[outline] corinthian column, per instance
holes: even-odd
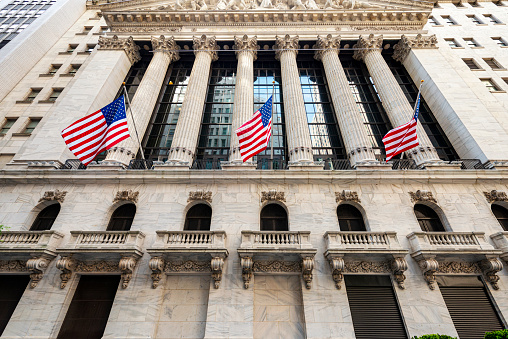
[[[407,123],[411,118],[413,113],[413,109],[407,100],[403,92],[381,54],[383,36],[381,35],[376,38],[372,34],[367,38],[360,36],[358,43],[354,46],[355,50],[354,57],[355,59],[364,61],[373,80],[389,119],[394,127]],[[430,162],[440,161],[439,157],[435,149],[422,126],[419,122],[417,128],[417,133],[419,141],[419,146],[406,152],[409,157],[415,160],[418,165]]]
[[[195,59],[187,87],[186,93],[176,127],[169,155],[168,163],[174,163],[191,166],[197,145],[199,132],[202,118],[203,108],[206,96],[211,63],[218,59],[217,52],[219,47],[216,43],[215,36],[209,37],[205,35],[198,37],[193,36]]]
[[[286,127],[290,162],[296,164],[313,162],[312,146],[302,91],[296,60],[299,47],[299,36],[291,37],[287,34],[284,38],[276,37],[276,43],[274,47],[276,54],[276,59],[280,61],[281,65],[281,70],[284,106],[284,115],[286,123]]]
[[[168,68],[169,64],[179,59],[179,47],[175,42],[173,37],[167,38],[161,36],[157,38],[152,37],[153,56],[131,103],[131,109],[132,115],[128,112],[127,117],[129,124],[131,137],[121,142],[109,150],[105,162],[119,162],[126,166],[134,158],[138,151],[140,146],[134,129],[134,125],[140,138],[144,135],[153,111]]]
[[[231,137],[230,152],[229,159],[232,165],[226,165],[226,167],[243,163],[239,149],[239,139],[235,131],[252,116],[254,104],[253,67],[253,63],[257,57],[257,36],[250,38],[246,35],[242,37],[234,37],[234,47],[238,61],[235,87]]]
[[[318,40],[314,48],[318,49],[315,53],[315,59],[322,61],[324,68],[337,119],[344,141],[347,153],[352,166],[363,163],[376,161],[374,152],[369,139],[354,97],[351,91],[348,80],[346,76],[338,56],[340,45],[340,37],[333,38],[329,34],[326,38],[318,36]]]

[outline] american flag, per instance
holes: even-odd
[[[75,122],[63,130],[61,134],[65,142],[74,155],[86,166],[100,153],[112,147],[130,136],[127,124],[124,96],[121,97],[99,110]]]
[[[420,93],[418,93],[416,106],[415,107],[415,112],[413,118],[407,123],[391,130],[386,134],[382,140],[385,146],[386,156],[387,161],[392,159],[396,155],[415,147],[419,145],[416,130],[418,116],[419,112],[420,98]]]
[[[271,135],[272,119],[272,96],[271,96],[259,110],[255,112],[251,119],[249,120],[236,130],[236,133],[239,137],[240,151],[243,162],[247,161],[250,158],[266,149]]]

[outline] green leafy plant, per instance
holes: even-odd
[[[10,227],[2,225],[0,225],[0,235],[2,231],[5,230],[9,230],[10,228]]]
[[[452,337],[447,335],[431,334],[427,334],[429,335],[425,335],[418,337],[414,337],[411,339],[457,339],[457,337]]]
[[[506,329],[497,331],[490,332],[486,332],[485,335],[484,339],[508,339],[508,330]]]

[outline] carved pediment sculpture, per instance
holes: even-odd
[[[209,203],[212,203],[212,192],[210,191],[199,190],[197,191],[193,191],[189,192],[189,196],[187,200],[187,202],[197,201],[201,200],[205,201]]]
[[[409,192],[410,196],[411,196],[411,200],[413,203],[420,202],[432,202],[437,203],[437,201],[433,196],[432,192],[425,190],[418,190],[415,192]]]
[[[137,203],[138,199],[139,193],[138,191],[126,190],[124,191],[118,191],[113,201],[114,203],[120,201],[130,201],[136,203]]]
[[[336,198],[336,202],[339,203],[343,201],[351,201],[359,203],[361,202],[358,196],[358,193],[354,191],[348,190],[344,190],[341,192],[335,192]]]
[[[493,190],[489,192],[484,192],[484,194],[488,202],[491,203],[497,201],[508,201],[508,194],[507,196],[506,192],[496,191],[498,190]]]
[[[39,203],[43,202],[44,201],[58,201],[59,203],[63,203],[64,200],[67,193],[67,191],[59,191],[57,188],[56,190],[50,191],[46,191],[41,199],[39,199]]]
[[[267,192],[265,191],[261,192],[262,195],[261,200],[262,204],[265,201],[277,201],[284,202],[286,201],[284,192],[279,192],[276,190],[271,190]]]

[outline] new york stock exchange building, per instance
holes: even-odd
[[[484,338],[484,332],[505,329],[508,324],[508,69],[508,1],[323,0],[129,0],[117,2],[73,0],[0,0],[0,226],[0,332],[2,338],[208,338],[285,338],[396,339],[438,333],[462,339]],[[126,92],[130,136],[85,166],[68,149],[60,133],[66,127],[112,102]],[[272,134],[267,149],[243,163],[236,131],[273,95]],[[388,131],[411,120],[421,85],[417,132],[420,145],[387,162],[382,138]]]

